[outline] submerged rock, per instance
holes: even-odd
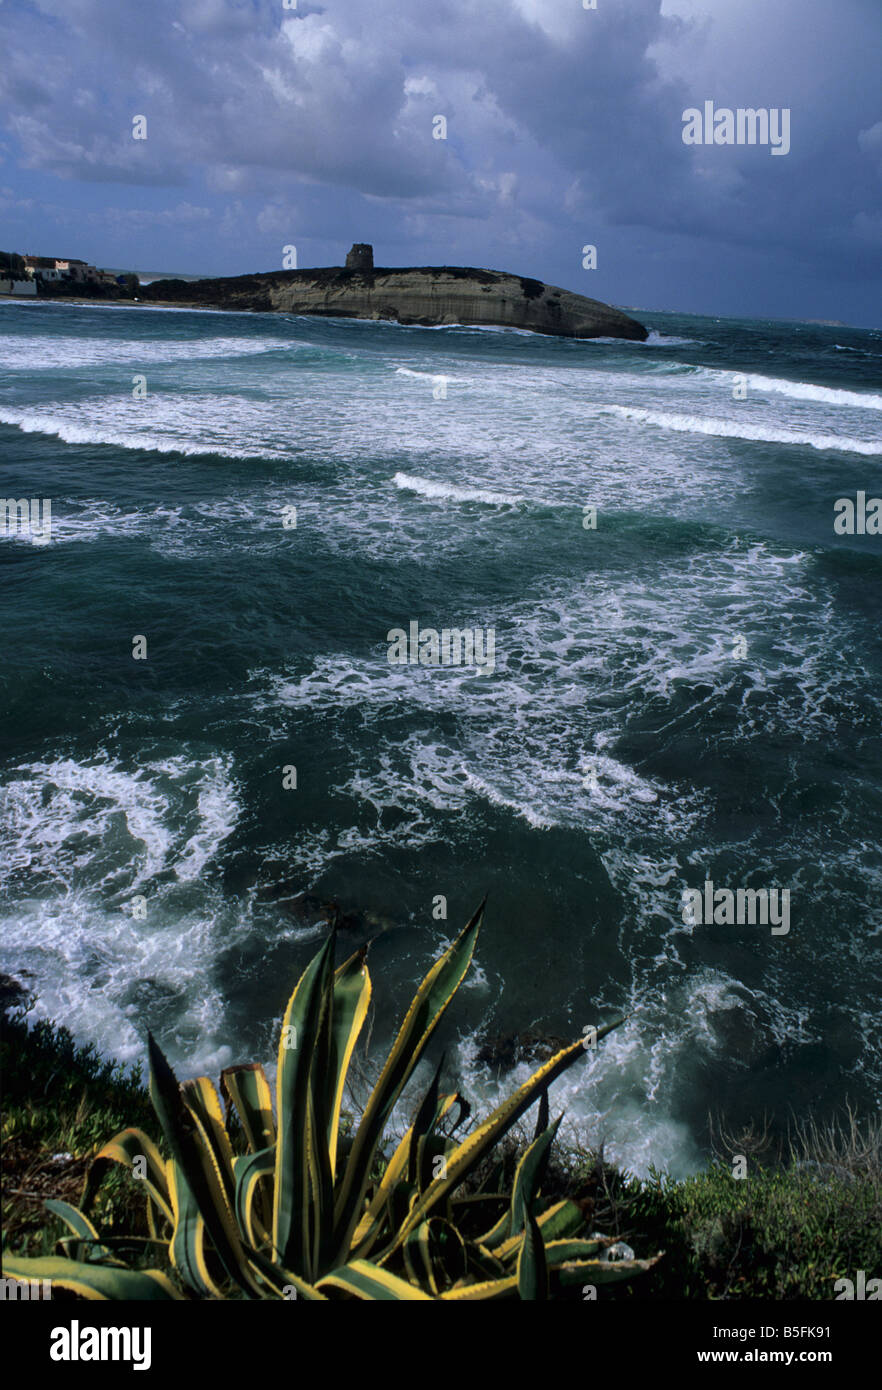
[[[477,1062],[497,1070],[509,1071],[522,1062],[530,1064],[542,1064],[575,1040],[533,1031],[525,1031],[517,1033],[492,1035],[483,1041],[476,1054]]]
[[[29,996],[28,990],[18,981],[4,973],[0,973],[0,1013],[12,1009],[26,1007]]]
[[[266,891],[261,895],[264,900],[272,901],[283,911],[300,925],[311,928],[336,926],[339,932],[355,937],[372,938],[396,925],[389,918],[354,905],[342,904],[335,899],[329,899],[304,891],[298,891],[290,895],[285,890],[288,885],[280,884],[275,892]]]

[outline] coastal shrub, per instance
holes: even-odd
[[[882,1275],[882,1183],[873,1163],[848,1171],[846,1150],[839,1151],[835,1164],[797,1154],[783,1155],[765,1165],[751,1164],[748,1177],[734,1178],[730,1165],[716,1160],[705,1170],[681,1181],[656,1171],[641,1179],[608,1166],[572,1150],[564,1154],[568,1167],[550,1174],[547,1189],[590,1209],[593,1221],[631,1245],[664,1249],[665,1257],[641,1281],[609,1291],[611,1297],[643,1300],[714,1299],[833,1299],[836,1279],[855,1278],[861,1269],[868,1279]]]
[[[27,1026],[35,1002],[28,992],[6,976],[0,976],[0,1076],[2,1080],[2,1126],[0,1130],[3,1157],[2,1224],[5,1238],[29,1253],[49,1253],[55,1243],[46,1228],[42,1205],[46,1197],[63,1195],[74,1200],[83,1192],[84,1177],[92,1156],[108,1134],[131,1122],[144,1126],[157,1140],[160,1134],[138,1066],[130,1068],[102,1058],[93,1045],[79,1046],[68,1031],[45,1019]],[[115,1227],[124,1224],[137,1232],[143,1226],[143,1203],[133,1201],[132,1182],[121,1178],[104,1186],[102,1219]]]
[[[467,1107],[458,1093],[442,1094],[440,1064],[410,1126],[387,1160],[380,1148],[389,1118],[470,965],[483,915],[482,907],[434,964],[418,989],[358,1122],[345,1132],[342,1105],[347,1076],[372,993],[364,948],[335,968],[335,929],[301,976],[281,1023],[274,1111],[268,1079],[260,1065],[228,1067],[221,1076],[223,1100],[207,1077],[179,1083],[154,1038],[148,1034],[151,1098],[169,1153],[168,1160],[142,1128],[127,1128],[102,1147],[90,1169],[81,1209],[53,1199],[45,1204],[72,1232],[59,1242],[59,1255],[35,1258],[4,1252],[6,1277],[53,1280],[58,1286],[96,1299],[266,1298],[423,1300],[544,1299],[576,1286],[618,1284],[652,1268],[656,1260],[619,1259],[609,1237],[586,1233],[584,1211],[574,1200],[545,1198],[540,1194],[559,1120],[549,1125],[548,1087],[586,1052],[581,1038],[560,1050],[482,1122],[456,1140]],[[98,1233],[88,1212],[109,1166],[131,1170],[145,1196],[150,1234],[141,1242],[154,1264],[122,1259],[132,1239]],[[499,1186],[498,1168],[473,1181],[481,1164],[533,1104],[539,1102],[535,1135],[516,1165],[510,1184]],[[618,1024],[597,1029],[598,1040]]]
[[[781,1299],[832,1299],[834,1282],[864,1269],[868,1277],[882,1275],[882,1187],[869,1176],[854,1178],[814,1171],[795,1162],[781,1168],[760,1168],[744,1179],[733,1179],[730,1167],[719,1164],[677,1185],[660,1179],[643,1194],[636,1227],[643,1237],[664,1239],[669,1267],[646,1288],[646,1296],[671,1296],[675,1284],[681,1297]]]

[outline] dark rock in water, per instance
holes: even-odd
[[[333,899],[329,899],[304,891],[299,891],[291,896],[273,895],[273,899],[282,910],[301,925],[312,928],[337,926],[338,932],[367,939],[391,928],[395,924],[388,918],[352,905],[344,905]]]
[[[594,299],[509,272],[463,267],[374,268],[372,246],[356,243],[346,257],[346,266],[270,272],[194,281],[158,280],[142,287],[143,300],[190,303],[222,308],[391,321],[405,325],[434,326],[463,324],[518,328],[549,335],[586,339],[606,337],[643,341],[649,336],[645,327],[620,310]]]
[[[4,973],[0,973],[0,1012],[4,1012],[10,1009],[25,1006],[29,997],[29,991],[15,979]]]
[[[759,1065],[774,1046],[774,1037],[768,1024],[758,1016],[756,1012],[739,999],[734,999],[727,1002],[726,1006],[711,1012],[707,1018],[720,1047],[734,1060],[748,1066]]]
[[[575,1040],[533,1031],[527,1031],[509,1034],[498,1034],[485,1039],[478,1050],[476,1060],[480,1063],[496,1070],[509,1071],[521,1063],[542,1064]]]

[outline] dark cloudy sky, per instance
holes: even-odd
[[[75,256],[107,266],[226,275],[280,266],[285,245],[296,245],[299,265],[339,264],[352,240],[373,241],[378,265],[469,264],[514,270],[627,306],[713,313],[834,318],[861,325],[882,325],[882,5],[879,0],[596,0],[596,11],[569,0],[304,0],[271,0],[0,0],[0,249]],[[710,99],[718,106],[791,108],[791,152],[775,158],[768,147],[692,147],[682,144],[682,110]],[[598,270],[581,269],[584,244],[597,245]],[[147,117],[147,140],[131,137],[135,115]],[[447,118],[447,140],[432,138],[436,115]]]

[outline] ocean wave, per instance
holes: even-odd
[[[507,505],[512,506],[528,501],[525,497],[518,495],[499,493],[477,488],[459,486],[449,483],[426,479],[398,471],[393,477],[392,481],[396,488],[414,493],[432,500],[443,501],[474,502],[490,505],[502,506]]]
[[[54,436],[71,445],[105,445],[143,452],[180,453],[189,456],[214,456],[243,460],[287,457],[287,453],[269,448],[232,448],[221,442],[223,417],[218,401],[213,401],[215,415],[214,428],[218,430],[219,438],[200,441],[189,438],[161,437],[134,429],[129,432],[110,426],[99,420],[89,424],[78,423],[89,403],[82,402],[66,416],[59,413],[67,407],[56,406],[57,414],[38,409],[18,410],[5,407],[0,408],[0,423],[20,429],[23,433]],[[115,402],[112,407],[103,401],[96,403],[118,420],[122,410],[121,402]]]
[[[238,822],[240,809],[230,757],[221,754],[204,757],[146,752],[134,770],[103,750],[91,758],[62,757],[10,769],[0,787],[0,879],[5,968],[31,981],[38,997],[37,1016],[52,1017],[97,1044],[105,1054],[125,1059],[141,1056],[144,1006],[154,1010],[147,1018],[169,1040],[172,1052],[199,1066],[230,1060],[223,1029],[224,1007],[220,982],[211,979],[218,951],[249,926],[240,905],[225,903],[220,891],[205,881],[205,872]],[[134,915],[135,899],[143,899],[144,916]]]
[[[870,456],[882,455],[882,440],[862,440],[828,434],[816,434],[778,428],[766,424],[754,425],[711,417],[678,414],[618,405],[600,406],[601,413],[611,414],[625,420],[648,424],[682,433],[691,433],[763,443],[781,443],[813,448],[822,451],[832,450]]]
[[[0,864],[0,888],[25,876],[31,890],[60,881],[66,892],[93,884],[115,894],[135,892],[169,869],[180,881],[192,879],[203,868],[235,826],[238,810],[229,760],[221,757],[190,761],[181,755],[155,760],[145,759],[136,772],[128,769],[104,753],[85,763],[68,757],[13,769],[0,788],[3,854]]]
[[[797,400],[816,402],[824,405],[850,407],[877,410],[882,410],[882,395],[826,387],[810,383],[774,378],[752,373],[738,373],[707,368],[694,368],[696,375],[706,380],[717,380],[730,383],[741,377],[749,388],[763,392],[781,394]]]
[[[671,335],[666,335],[656,330],[650,330],[647,339],[643,341],[604,336],[585,340],[581,339],[575,340],[580,342],[587,341],[607,345],[621,346],[629,348],[668,347],[687,345],[702,345],[705,340],[700,340]]]
[[[0,338],[0,367],[10,370],[36,371],[122,364],[130,365],[257,356],[282,350],[301,351],[313,345],[282,339],[251,339],[236,337],[197,339],[180,342],[77,337],[5,335]]]

